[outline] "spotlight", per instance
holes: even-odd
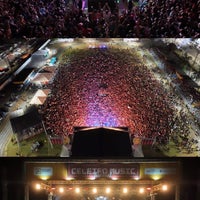
[[[162,189],[163,191],[167,191],[168,190],[168,186],[166,185],[162,185]]]
[[[60,193],[63,193],[64,192],[64,188],[62,187],[60,187],[59,190]]]
[[[66,180],[73,180],[73,178],[71,177],[66,177]]]
[[[36,184],[36,186],[35,186],[37,190],[40,190],[41,189],[41,185],[40,184]]]
[[[76,188],[75,191],[76,193],[80,193],[80,188]]]
[[[89,180],[95,180],[95,176],[91,176],[90,175]]]
[[[46,176],[41,176],[42,181],[43,180],[47,180],[49,178]]]
[[[147,190],[150,191],[152,189],[149,187],[147,187]]]
[[[128,189],[127,188],[123,188],[123,193],[127,193],[128,191]]]
[[[110,188],[106,188],[106,192],[107,194],[111,192],[111,189]]]
[[[139,180],[139,177],[137,176],[133,178],[136,180]]]
[[[140,188],[139,191],[139,193],[143,194],[144,192],[144,188]]]
[[[161,179],[161,176],[157,175],[155,175],[151,178],[156,181],[157,180]]]
[[[113,175],[112,180],[118,180],[118,177],[114,176]]]

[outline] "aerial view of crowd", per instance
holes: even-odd
[[[161,85],[154,77],[148,69],[131,50],[115,49],[110,49],[104,48],[100,49],[77,50],[71,49],[72,53],[66,57],[60,65],[52,83],[49,87],[51,88],[51,94],[47,99],[41,110],[45,126],[48,134],[67,135],[73,133],[73,127],[80,126],[89,126],[96,127],[100,126],[107,127],[129,127],[130,133],[135,136],[152,138],[159,137],[159,141],[163,143],[167,142],[173,125],[174,112],[169,95]]]
[[[57,37],[125,37],[193,37],[198,38],[200,25],[199,20],[200,0],[194,0],[130,0],[112,1],[116,5],[110,6],[110,1],[102,3],[99,1],[98,9],[90,7],[90,0],[88,0],[88,13],[83,10],[83,0],[40,0],[36,1],[32,0],[25,0],[21,1],[17,0],[6,0],[4,1],[0,1],[0,37],[3,38],[30,37],[50,38]]]

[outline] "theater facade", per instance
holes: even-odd
[[[70,199],[95,199],[99,200],[120,199],[172,199],[179,200],[179,190],[181,165],[178,161],[166,160],[167,161],[159,160],[136,159],[132,160],[62,160],[53,160],[41,159],[38,161],[29,161],[25,162],[25,200],[40,199],[59,200]]]

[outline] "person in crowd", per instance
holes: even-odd
[[[174,112],[170,97],[159,83],[153,76],[146,66],[131,55],[128,50],[112,49],[102,48],[104,49],[97,49],[79,50],[69,58],[68,64],[63,63],[59,68],[50,87],[51,89],[51,94],[47,99],[42,108],[42,115],[45,126],[49,134],[64,135],[73,134],[73,127],[78,126],[94,126],[129,127],[130,133],[142,137],[153,138],[158,137],[161,144],[166,144],[171,133],[172,126],[171,121],[173,121]]]
[[[45,38],[54,37],[155,37],[190,37],[199,38],[199,0],[184,1],[164,0],[145,0],[139,1],[138,5],[132,8],[132,0],[128,2],[128,12],[125,11],[119,12],[119,7],[117,1],[116,4],[115,9],[111,9],[107,1],[104,5],[100,2],[97,10],[93,9],[90,13],[86,13],[82,12],[82,0],[71,3],[69,1],[61,0],[40,0],[36,1],[32,0],[27,0],[21,1],[11,0],[6,2],[2,1],[0,3],[0,34],[6,39],[26,36],[27,37],[41,37]],[[79,32],[80,27],[80,23],[82,23],[82,28],[85,30],[84,34]],[[113,28],[113,21],[115,25],[115,31],[109,30]]]

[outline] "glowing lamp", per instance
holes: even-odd
[[[118,180],[118,177],[116,176],[112,176],[112,180]]]
[[[134,176],[134,180],[139,180],[139,177],[137,175],[135,178]]]

